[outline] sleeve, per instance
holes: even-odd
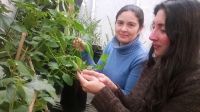
[[[141,76],[137,84],[133,90],[132,90],[131,94],[127,95],[124,95],[120,88],[117,90],[113,92],[107,87],[105,87],[97,94],[96,94],[92,101],[92,103],[99,112],[136,112],[146,112],[145,108],[146,104],[143,98],[144,94],[146,89],[145,88],[149,86],[150,80],[148,79],[152,78],[152,75],[146,75],[146,71],[148,74],[149,70],[146,70]],[[117,87],[119,88],[119,86]]]
[[[127,79],[126,82],[124,89],[120,89],[122,90],[124,94],[128,95],[132,90],[135,86],[138,80],[139,79],[144,67],[145,63],[147,59],[147,55],[146,54],[142,54],[142,55],[137,56],[140,57],[135,60],[134,61],[130,67],[130,71]]]
[[[95,66],[95,61],[94,63],[93,57],[92,57],[84,50],[85,51],[81,52],[81,56],[84,62],[85,60],[87,64],[90,65]]]
[[[143,112],[143,109],[144,101],[138,98],[135,98],[130,95],[131,96],[124,96],[124,95],[120,89],[114,92],[112,92],[109,88],[105,87],[97,94],[95,96],[92,101],[92,103],[99,112]]]
[[[96,94],[92,101],[92,103],[99,112],[129,112],[129,110],[125,107],[124,107],[119,98],[115,96],[115,94],[108,88],[107,87],[103,88],[98,94]]]
[[[85,51],[81,52],[81,56],[84,62],[85,60],[87,64],[94,66],[96,66],[96,64],[93,59],[94,58],[90,56],[87,52],[88,51],[83,50]],[[103,54],[109,54],[110,42],[103,51]],[[102,63],[100,59],[99,60],[97,64],[97,65],[101,65]]]

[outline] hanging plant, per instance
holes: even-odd
[[[73,39],[80,36],[89,35],[88,37],[94,37],[95,35],[91,29],[94,25],[93,23],[89,24],[84,24],[77,19],[78,13],[78,8],[75,7],[74,0],[16,0],[11,2],[15,3],[16,13],[14,18],[7,16],[6,13],[10,11],[0,2],[0,72],[0,112],[22,112],[43,111],[48,110],[47,103],[53,104],[57,96],[55,92],[54,85],[56,84],[62,87],[63,83],[70,85],[72,85],[77,71],[87,67],[86,63],[80,58],[80,53],[75,50],[71,44]],[[86,49],[92,56],[92,50],[90,45],[88,42]]]

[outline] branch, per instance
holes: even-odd
[[[15,59],[18,60],[20,59],[20,56],[24,42],[27,35],[27,33],[23,32],[22,33],[21,38],[19,44],[16,55]]]
[[[34,93],[31,104],[30,103],[28,112],[33,112],[34,106],[37,96],[36,92],[34,92]],[[28,57],[28,62],[30,66],[34,73],[35,76],[35,71],[32,61],[30,57]]]
[[[37,97],[37,95],[35,91],[34,93],[31,104],[29,106],[28,112],[33,112],[34,105]]]

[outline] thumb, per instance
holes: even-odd
[[[81,83],[81,84],[86,83],[88,83],[88,81],[83,77],[81,73],[78,73],[77,76],[79,80]]]
[[[107,83],[107,82],[106,78],[105,78],[102,77],[98,78],[100,82]]]

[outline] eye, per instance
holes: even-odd
[[[119,25],[123,25],[123,21],[117,21],[116,24]]]
[[[150,30],[151,29],[152,31],[155,27],[155,24],[151,24]]]
[[[166,33],[166,31],[164,28],[162,29],[161,30],[162,33]]]
[[[130,27],[133,27],[137,25],[133,23],[128,23],[129,28]]]

